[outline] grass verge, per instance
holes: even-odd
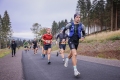
[[[120,30],[116,31],[106,32],[103,32],[99,33],[88,36],[86,36],[84,43],[90,43],[94,41],[103,42],[107,40],[120,40]]]
[[[0,58],[1,58],[11,53],[11,49],[6,48],[4,49],[0,49]],[[25,49],[22,47],[21,47],[18,49],[17,47],[16,51]]]
[[[5,49],[0,49],[0,58],[1,58],[10,53],[11,51],[12,50],[7,48]]]

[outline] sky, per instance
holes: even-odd
[[[3,17],[5,10],[7,10],[10,17],[11,23],[12,28],[14,33],[13,32],[13,37],[30,38],[30,39],[35,37],[34,36],[31,30],[30,29],[34,23],[38,23],[41,24],[42,27],[51,27],[54,20],[58,22],[59,21],[66,19],[69,21],[70,21],[71,17],[72,19],[75,12],[77,3],[78,0],[0,0],[0,13]]]

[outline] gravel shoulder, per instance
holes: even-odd
[[[78,55],[77,58],[77,59],[85,61],[97,63],[107,65],[118,67],[120,67],[120,60],[114,59],[106,59],[97,57],[93,57],[89,56]],[[56,54],[58,50],[54,51],[51,53]],[[66,58],[68,54],[66,52]]]
[[[11,54],[4,56],[6,57],[0,58],[0,80],[23,80],[23,76],[22,72],[23,74],[22,69],[22,65],[21,61],[22,55],[22,50],[18,50],[20,51],[17,51],[15,58],[14,56],[13,58]]]

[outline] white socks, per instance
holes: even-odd
[[[50,60],[47,61],[50,62]]]
[[[75,66],[73,66],[75,72],[76,70],[77,72],[77,67]]]
[[[68,60],[70,59],[66,58],[67,61],[70,61]]]

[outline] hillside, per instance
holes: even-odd
[[[80,40],[80,43],[78,47],[78,51],[77,49],[79,55],[91,56],[96,57],[105,58],[116,59],[120,60],[120,30],[116,31],[110,32],[102,32],[97,34],[89,35],[91,36],[86,36],[85,40],[82,42]],[[66,53],[69,53],[69,49],[70,50],[67,44]],[[53,50],[54,50],[58,49],[58,45],[57,47],[55,46],[53,46]]]

